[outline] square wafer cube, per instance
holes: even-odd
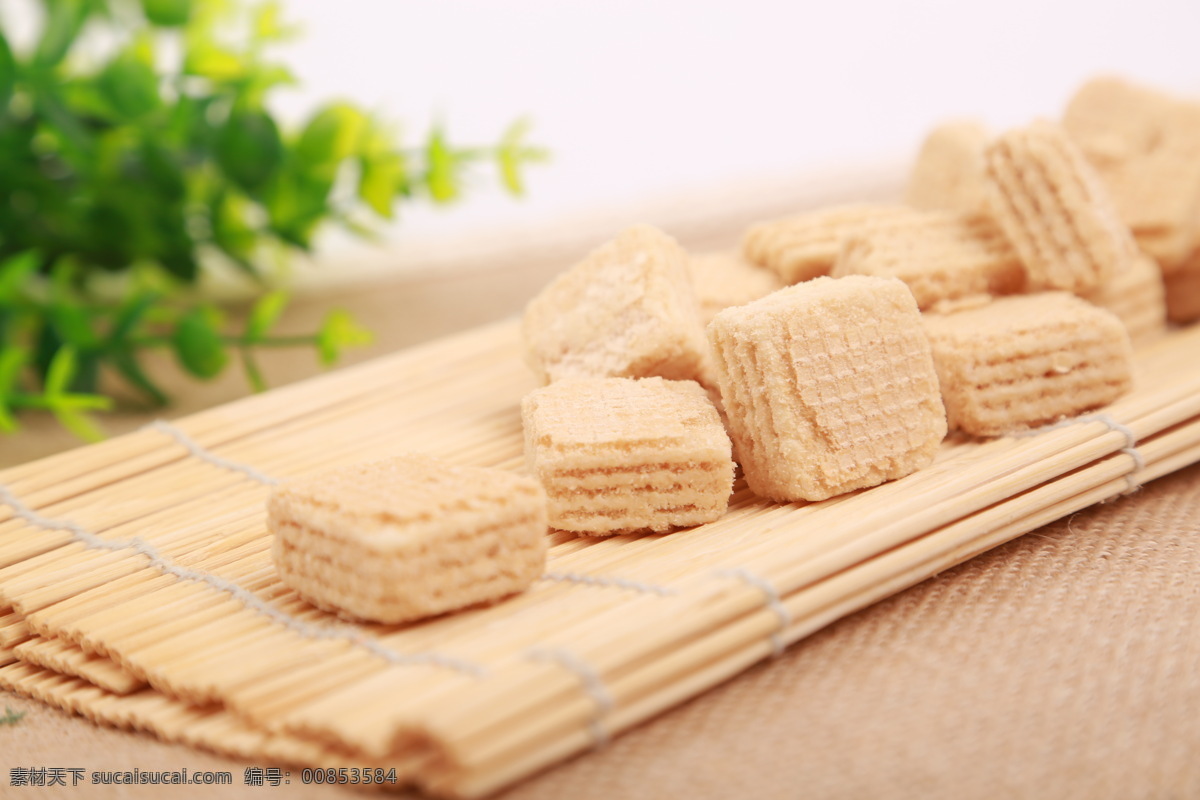
[[[707,374],[709,358],[685,251],[671,237],[649,226],[641,225],[629,229],[556,279],[528,304],[521,322],[527,363],[543,383],[567,378],[660,376],[675,379],[703,379]]]
[[[1121,221],[1097,174],[1058,125],[1041,121],[1028,128],[1009,131],[991,144],[985,154],[987,182],[992,213],[1023,261],[1030,290],[1060,289],[1081,294],[1095,290],[1114,274],[1126,268],[1137,252],[1131,233]]]
[[[782,288],[784,284],[774,272],[746,261],[736,252],[715,252],[693,256],[690,261],[696,294],[700,307],[702,321],[706,324],[721,310],[728,307],[745,304]]]
[[[709,326],[720,390],[748,486],[758,495],[780,501],[817,500],[907,475],[931,463],[947,428],[929,346],[912,293],[899,280],[862,276],[839,278],[821,278],[779,291],[753,303],[720,312]]]
[[[522,402],[526,459],[530,472],[540,480],[548,495],[550,525],[557,529],[592,535],[610,535],[641,530],[662,531],[714,521],[726,512],[734,475],[730,442],[715,409],[700,384],[651,378],[638,380],[616,378],[560,381],[529,393]]]
[[[921,309],[927,309],[942,301],[956,300],[978,294],[1001,295],[1021,291],[1024,286],[1024,270],[1015,252],[1000,229],[988,218],[963,212],[929,211],[900,223],[869,229],[847,237],[832,273],[833,278],[856,274],[899,278],[908,286]]]
[[[347,617],[389,623],[405,622],[496,599],[526,589],[544,570],[547,548],[546,498],[537,481],[498,469],[452,466],[432,457],[414,454],[348,467],[276,487],[268,501],[268,525],[274,531],[273,558],[281,580],[315,606]]]
[[[1143,253],[1138,255],[1125,270],[1113,276],[1109,283],[1084,296],[1086,300],[1113,313],[1122,321],[1128,331],[1133,344],[1138,345],[1152,341],[1165,331],[1167,314],[1164,293],[1164,280],[1158,265],[1153,258]]]
[[[990,138],[989,131],[980,123],[971,119],[941,123],[929,133],[923,143],[909,178],[905,202],[918,209],[959,211],[980,214],[987,211],[983,172],[983,152]]]
[[[975,435],[991,436],[1039,426],[1106,405],[1130,389],[1132,378],[1132,352],[1128,333],[1117,316],[1066,292],[1047,293],[999,298],[985,306],[952,314],[925,317],[950,426]]]
[[[917,212],[906,206],[897,205],[859,204],[823,209],[776,220],[758,223],[750,227],[743,236],[742,253],[748,262],[773,270],[788,285],[828,275],[837,259],[843,238],[866,227],[885,224],[895,219],[905,219]]]

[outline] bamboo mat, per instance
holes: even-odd
[[[430,792],[464,796],[484,795],[610,737],[720,682],[838,618],[1041,525],[1200,459],[1200,378],[1193,365],[1200,329],[1178,332],[1140,352],[1137,391],[1102,413],[1016,439],[947,441],[935,466],[901,481],[818,504],[770,505],[739,489],[724,520],[681,533],[602,539],[554,538],[547,574],[528,593],[497,605],[402,628],[349,625],[308,607],[275,581],[262,503],[272,482],[404,450],[425,451],[459,463],[521,468],[520,397],[534,385],[518,359],[516,325],[506,322],[0,474],[0,663],[0,684],[94,719],[246,758],[312,766],[383,766]]]

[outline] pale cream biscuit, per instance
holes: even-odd
[[[1096,168],[1113,199],[1117,211],[1143,250],[1155,257],[1165,274],[1178,267],[1200,240],[1200,103],[1185,101],[1120,79],[1105,77],[1089,81],[1073,97],[1064,114],[1063,127]]]
[[[1129,390],[1132,384],[1132,355],[1129,335],[1117,316],[1066,292],[1052,292],[999,298],[984,307],[947,315],[926,315],[925,319],[950,427],[987,437],[1039,426],[1107,405]]]
[[[1166,309],[1163,277],[1156,261],[1147,254],[1139,254],[1126,269],[1114,276],[1109,283],[1084,297],[1088,301],[1111,312],[1119,318],[1125,326],[1134,345],[1145,344],[1159,337],[1166,329]]]
[[[1095,290],[1127,266],[1138,253],[1131,234],[1121,220],[1094,170],[1058,125],[1048,122],[1038,122],[1026,128],[1009,131],[991,144],[985,154],[987,185],[993,215],[1017,251],[1025,267],[1029,290],[1059,289],[1083,294]]]
[[[924,140],[910,175],[906,195],[906,202],[917,209],[960,211],[970,213],[986,213],[987,207],[984,180],[983,153],[990,136],[985,126],[975,120],[961,120],[942,123],[934,128]]]
[[[929,211],[902,224],[880,226],[847,236],[832,274],[834,278],[855,274],[898,278],[906,283],[922,310],[941,302],[955,300],[981,294],[1000,295],[1022,291],[1025,278],[1022,264],[1005,236],[989,218],[961,212]]]
[[[699,303],[702,322],[706,324],[717,313],[725,308],[750,302],[783,287],[783,283],[774,272],[746,261],[737,252],[716,252],[691,256],[690,263],[696,296]]]
[[[661,532],[717,520],[726,512],[734,476],[731,445],[715,408],[700,385],[690,381],[609,378],[560,381],[529,393],[522,404],[528,470],[540,480],[548,495],[550,525],[555,529],[600,536],[647,530]]]
[[[758,223],[750,227],[743,237],[742,254],[749,262],[772,270],[788,285],[828,274],[836,262],[844,237],[863,228],[908,218],[917,213],[913,208],[900,205],[859,204],[832,207],[771,221]]]
[[[524,590],[544,571],[547,549],[546,495],[536,480],[497,469],[452,466],[432,457],[415,454],[344,468],[276,487],[268,501],[268,525],[274,533],[273,556],[280,580],[317,607],[351,618],[390,623],[405,622],[493,600]]]
[[[818,500],[906,475],[931,463],[947,428],[930,351],[917,306],[908,288],[899,280],[862,276],[820,278],[776,292],[758,301],[720,312],[709,325],[720,390],[748,486],[758,495],[779,501]]]
[[[709,367],[709,358],[685,251],[671,237],[652,227],[640,224],[627,230],[557,278],[527,305],[521,324],[527,363],[543,383],[567,378],[620,376],[627,377],[660,376],[675,379],[706,379]]]

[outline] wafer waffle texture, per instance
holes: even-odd
[[[1132,351],[1128,333],[1116,315],[1063,291],[999,298],[982,307],[945,315],[924,316],[950,427],[979,436],[995,436],[1047,424],[1109,404],[1132,388]]]
[[[983,124],[973,120],[954,120],[937,125],[926,137],[914,163],[906,190],[906,202],[915,208],[930,210],[949,210],[978,214],[987,213],[987,202],[984,182],[983,153],[991,135]]]
[[[1063,127],[1098,171],[1113,199],[1119,216],[1131,229],[1140,247],[1157,259],[1165,273],[1174,270],[1200,241],[1200,103],[1183,101],[1163,93],[1116,78],[1104,77],[1087,82],[1072,98],[1064,114]]]
[[[1113,276],[1107,284],[1084,296],[1086,300],[1109,311],[1119,318],[1126,328],[1134,345],[1141,345],[1155,340],[1165,332],[1167,320],[1167,307],[1163,277],[1156,261],[1149,255],[1140,253],[1124,270]]]
[[[1098,176],[1059,125],[1042,120],[1026,128],[1012,130],[997,138],[985,151],[987,185],[992,213],[1016,250],[1026,270],[1028,290],[1063,290],[1083,294],[1097,290],[1129,265],[1138,252],[1131,234],[1119,218]]]
[[[691,256],[690,266],[702,321],[705,325],[720,311],[728,307],[745,304],[784,287],[783,283],[776,273],[748,262],[738,252],[714,252]]]
[[[425,455],[411,454],[340,469],[274,489],[268,501],[268,524],[274,533],[272,554],[280,579],[315,606],[350,618],[392,623],[404,622],[498,599],[527,588],[544,570],[547,548],[546,495],[535,480],[496,469],[454,466]]]
[[[552,528],[590,535],[606,535],[647,530],[659,532],[714,521],[726,512],[734,476],[730,439],[704,389],[693,381],[611,378],[563,380],[529,393],[522,401],[526,460],[530,472],[540,480],[548,496],[549,521]]]
[[[900,280],[863,276],[836,279],[825,277],[784,289],[754,303],[720,312],[707,329],[715,354],[718,382],[747,483],[756,494],[776,501],[818,500],[906,475],[930,464],[947,429],[930,350],[912,294]]]
[[[911,218],[917,211],[906,206],[881,204],[854,204],[834,207],[755,224],[748,229],[743,237],[742,252],[747,261],[774,271],[785,284],[793,284],[829,274],[839,255],[843,238],[864,228]]]
[[[550,283],[526,307],[521,325],[527,363],[543,383],[569,378],[659,376],[671,379],[706,379],[710,360],[688,265],[688,255],[673,238],[650,226],[640,225],[627,230]]]
[[[1002,295],[1022,291],[1025,281],[1023,267],[1005,236],[991,220],[978,214],[947,211],[929,211],[907,217],[904,222],[866,229],[845,238],[831,276],[864,275],[899,278],[908,286],[921,309],[927,309],[942,301],[956,300],[974,295]]]

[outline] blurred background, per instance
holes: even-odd
[[[0,0],[0,28],[19,65],[6,121],[10,131],[44,111],[51,133],[32,140],[43,170],[60,186],[64,207],[118,186],[125,194],[106,211],[127,219],[94,232],[109,237],[105,282],[125,269],[123,245],[159,204],[139,182],[173,114],[188,93],[216,100],[190,122],[214,155],[217,173],[194,173],[196,149],[176,152],[188,188],[177,226],[196,253],[170,264],[166,297],[194,304],[144,316],[159,326],[138,339],[163,344],[137,351],[136,371],[163,387],[158,397],[109,357],[120,349],[104,338],[136,298],[163,292],[160,278],[131,277],[102,299],[78,280],[74,323],[48,310],[27,364],[9,352],[19,387],[44,398],[54,355],[65,344],[75,362],[60,364],[58,389],[117,399],[82,402],[74,419],[113,404],[92,436],[125,431],[156,415],[172,417],[320,371],[319,359],[353,362],[516,313],[547,279],[632,222],[658,223],[692,250],[732,247],[748,222],[825,203],[899,198],[909,164],[929,127],[948,118],[974,118],[997,130],[1060,113],[1072,93],[1091,75],[1116,74],[1175,93],[1200,97],[1200,3],[1182,0],[978,4],[955,2],[788,4],[762,0],[569,3],[534,0],[433,2],[285,0],[267,4],[226,0]],[[58,99],[79,118],[74,131],[99,143],[87,159],[134,165],[84,192],[58,160],[71,140],[33,98],[48,81],[95,83]],[[0,434],[0,467],[76,444],[71,407],[10,407],[22,433]],[[48,216],[6,177],[0,197],[37,225]],[[32,273],[30,296],[47,297],[56,259],[44,255]],[[308,336],[312,347],[255,353],[260,338]],[[317,209],[306,217],[294,207],[316,182]],[[262,292],[282,286],[294,296],[262,304]],[[157,254],[136,253],[125,260],[156,264]],[[22,250],[0,236],[7,257]],[[334,306],[351,312],[330,322]]]

